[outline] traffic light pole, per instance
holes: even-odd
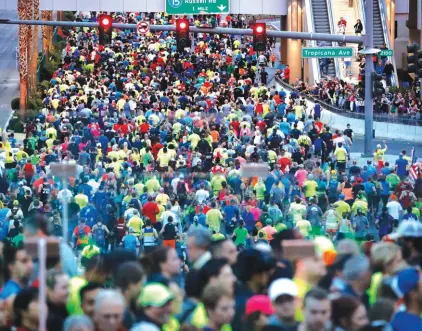
[[[364,105],[365,111],[365,126],[364,149],[364,156],[371,156],[373,152],[373,103],[372,86],[373,82],[372,79],[372,75],[374,71],[373,58],[373,1],[371,0],[366,1],[365,10],[366,19],[365,26],[365,39],[364,43],[365,49],[365,97]]]
[[[266,33],[267,37],[281,38],[298,39],[307,40],[328,41],[344,43],[359,44],[364,42],[364,36],[342,35],[337,35],[322,33],[296,32],[286,31],[275,31],[267,30]],[[85,27],[98,28],[99,26],[98,22],[80,22],[58,21],[19,20],[0,19],[0,24],[12,24],[58,26],[77,27]],[[253,36],[253,29],[222,28],[218,27],[214,28],[202,28],[190,26],[188,30],[192,33],[212,33],[221,34],[242,35]],[[150,31],[176,31],[176,25],[150,25]],[[112,28],[137,30],[137,24],[114,23],[112,23]]]

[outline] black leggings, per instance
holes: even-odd
[[[384,208],[387,204],[390,196],[391,195],[383,195],[381,197]]]

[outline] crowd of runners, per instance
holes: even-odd
[[[1,288],[0,330],[39,330],[40,317],[47,316],[47,331],[86,331],[268,330],[298,331],[347,330],[422,330],[422,278],[420,272],[422,253],[422,227],[421,218],[422,180],[418,169],[415,176],[407,176],[415,158],[404,150],[393,164],[384,161],[389,142],[377,146],[373,160],[362,166],[350,157],[354,138],[353,129],[349,127],[343,132],[329,128],[321,122],[321,106],[317,103],[310,109],[301,94],[263,85],[265,67],[271,60],[271,42],[267,53],[256,54],[249,39],[202,33],[196,35],[194,51],[177,52],[174,37],[166,31],[139,36],[131,31],[114,30],[112,45],[98,46],[96,30],[75,28],[69,31],[62,64],[55,72],[49,88],[43,91],[44,107],[37,118],[27,123],[25,140],[19,141],[11,134],[2,144],[4,166],[0,178]],[[63,238],[56,253],[47,258],[47,303],[39,301],[39,261],[29,241],[42,236],[62,236],[62,212],[65,203],[68,207],[68,238]],[[50,165],[56,162],[76,164],[76,175],[68,178],[67,187],[51,172]],[[174,18],[161,14],[133,14],[115,16],[120,22],[149,19],[158,24],[170,24]],[[260,173],[243,172],[247,163],[261,163]],[[263,177],[262,166],[268,167],[268,174]]]

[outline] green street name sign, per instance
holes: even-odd
[[[377,55],[381,57],[386,57],[393,56],[394,51],[390,49],[384,49],[380,51]]]
[[[201,14],[222,14],[229,13],[229,0],[166,0],[166,13],[170,15]]]
[[[316,48],[312,47],[303,47],[302,50],[302,58],[337,58],[352,57],[353,55],[353,48],[351,47],[320,47]]]

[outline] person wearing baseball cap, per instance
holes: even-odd
[[[384,238],[388,241],[395,241],[401,244],[403,257],[410,265],[419,265],[422,254],[420,250],[422,239],[422,223],[413,220],[409,221],[402,221],[399,226],[396,232],[388,235]]]
[[[271,315],[273,315],[274,311],[270,298],[266,295],[253,295],[246,303],[245,309],[246,321],[244,330],[261,330],[264,326],[268,324],[268,320]]]
[[[268,291],[268,295],[271,300],[275,313],[270,317],[268,321],[268,325],[279,327],[285,330],[296,330],[298,326],[298,323],[295,318],[296,300],[298,293],[298,289],[295,283],[291,279],[287,278],[281,278],[277,279],[270,284]]]
[[[399,309],[394,316],[391,325],[394,331],[411,331],[422,330],[422,320],[420,317],[422,313],[422,306],[421,302],[422,292],[422,279],[420,271],[416,268],[408,268],[401,271],[394,276],[386,279],[385,284],[390,286],[393,292],[404,305],[403,309]]]
[[[171,303],[174,298],[174,296],[168,287],[160,283],[149,283],[143,287],[139,297],[139,303],[143,310],[143,314],[140,319],[140,323],[136,324],[131,330],[135,331],[150,330],[162,330],[163,325],[164,325],[170,321],[172,310]]]

